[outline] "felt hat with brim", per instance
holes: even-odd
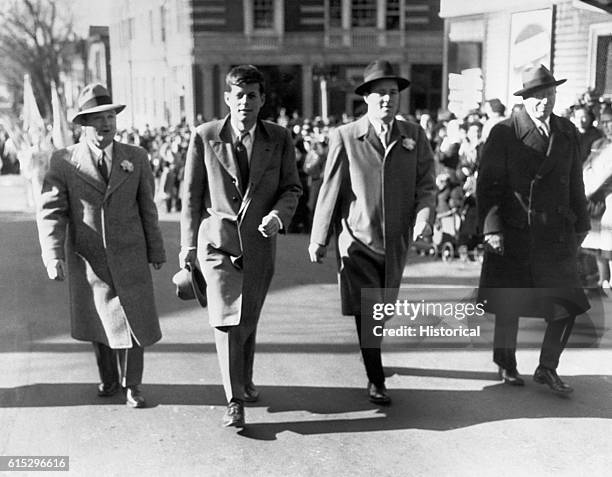
[[[196,299],[202,307],[207,307],[206,286],[206,282],[199,268],[195,265],[188,264],[173,276],[172,280],[176,287],[176,293],[177,297],[183,300],[191,300]]]
[[[530,67],[525,69],[522,74],[522,78],[523,88],[513,93],[516,96],[529,97],[529,95],[539,90],[545,89],[552,86],[557,86],[567,81],[566,79],[556,80],[552,73],[543,65],[536,67]]]
[[[377,80],[390,79],[396,80],[400,91],[406,88],[410,85],[410,81],[408,79],[398,76],[395,74],[391,65],[387,60],[375,60],[368,65],[364,70],[364,78],[362,83],[355,88],[355,94],[362,96],[368,94],[371,84]]]
[[[121,112],[126,107],[123,104],[113,103],[110,95],[107,89],[101,84],[97,83],[93,83],[85,86],[81,92],[77,101],[79,111],[72,117],[72,122],[78,124],[83,124],[84,115],[113,110],[117,113]]]

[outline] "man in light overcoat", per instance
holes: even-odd
[[[124,105],[113,103],[106,88],[98,83],[85,86],[79,97],[79,111],[72,120],[83,127],[82,140],[77,144],[54,152],[50,160],[50,166],[43,183],[41,203],[37,218],[42,257],[50,279],[62,281],[67,277],[70,293],[71,333],[75,339],[93,342],[101,382],[98,387],[98,395],[104,398],[116,394],[121,386],[125,388],[127,404],[132,407],[145,407],[145,401],[140,389],[143,370],[143,348],[157,342],[161,337],[149,264],[159,270],[166,258],[154,200],[154,182],[146,150],[114,141],[116,130],[116,114],[124,109]]]
[[[355,93],[363,96],[368,108],[367,114],[352,123],[339,127],[331,133],[328,156],[323,180],[314,214],[309,253],[312,262],[320,262],[324,256],[331,236],[335,234],[337,263],[342,307],[342,315],[354,315],[368,382],[367,390],[370,401],[379,404],[390,404],[390,398],[386,390],[380,347],[382,338],[374,336],[370,310],[362,310],[362,289],[379,289],[366,300],[383,303],[394,302],[397,298],[408,250],[414,237],[431,237],[437,189],[435,182],[433,154],[425,133],[419,125],[395,118],[399,105],[399,93],[409,85],[409,80],[395,75],[388,61],[378,60],[367,66],[364,72],[364,82],[356,88]]]
[[[232,69],[226,76],[226,85],[230,89],[223,94],[231,113],[224,119],[205,123],[197,127],[191,138],[186,159],[181,219],[181,241],[180,266],[195,265],[197,257],[206,281],[209,320],[214,332],[223,385],[228,403],[223,419],[224,427],[241,427],[245,424],[244,403],[258,400],[258,393],[253,382],[253,365],[257,325],[274,270],[277,234],[286,230],[292,219],[301,191],[291,136],[288,130],[270,122],[259,120],[258,115],[265,99],[263,74],[252,65],[241,65]]]
[[[580,282],[577,267],[577,250],[590,227],[582,175],[582,161],[577,130],[568,119],[552,114],[556,97],[556,87],[566,80],[556,80],[548,69],[541,65],[523,71],[523,88],[514,94],[523,97],[524,108],[494,126],[483,148],[477,184],[478,209],[485,243],[485,255],[480,280],[479,299],[485,306],[485,310],[495,314],[495,324],[493,360],[499,366],[500,378],[508,385],[525,385],[517,370],[516,349],[519,316],[546,318],[547,324],[538,366],[533,377],[535,382],[548,385],[553,392],[564,395],[572,392],[572,387],[563,382],[556,372],[560,356],[570,335],[575,317],[590,308]]]

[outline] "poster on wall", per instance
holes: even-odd
[[[520,103],[520,98],[514,97],[513,93],[522,88],[521,73],[527,66],[535,66],[542,64],[550,69],[551,59],[553,12],[552,7],[543,9],[513,13],[511,17],[511,34],[509,76],[508,105]]]

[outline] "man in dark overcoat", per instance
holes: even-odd
[[[74,338],[93,342],[101,381],[98,387],[98,395],[104,398],[116,394],[122,385],[126,390],[126,403],[132,407],[145,407],[145,401],[139,388],[143,371],[143,349],[162,338],[154,298],[150,265],[159,270],[166,258],[154,200],[154,181],[146,151],[141,148],[113,141],[116,131],[116,114],[124,109],[124,105],[113,103],[107,89],[101,84],[90,84],[83,89],[78,100],[79,110],[72,120],[83,127],[82,140],[77,144],[54,152],[43,184],[40,208],[37,219],[42,256],[49,278],[62,281],[67,276],[70,291],[71,329]]]
[[[355,89],[356,94],[363,96],[367,106],[367,114],[355,121],[332,131],[324,177],[315,209],[309,251],[311,262],[320,262],[325,255],[331,235],[335,234],[337,263],[343,315],[354,315],[368,382],[367,390],[370,401],[379,404],[390,404],[390,398],[386,390],[380,348],[382,338],[373,336],[373,323],[370,309],[362,311],[362,298],[367,302],[381,303],[394,302],[397,298],[409,246],[414,236],[431,236],[437,190],[435,182],[433,154],[424,130],[418,125],[395,117],[399,107],[400,92],[409,85],[409,80],[395,75],[389,62],[377,59],[364,69],[364,82]],[[371,289],[367,297],[362,297],[362,289]]]
[[[252,65],[239,65],[227,73],[224,99],[231,112],[225,119],[204,123],[197,127],[191,138],[186,159],[181,219],[181,250],[179,261],[182,267],[199,261],[206,281],[209,321],[213,328],[222,379],[228,403],[223,419],[224,427],[241,427],[245,424],[244,403],[258,400],[258,392],[253,383],[253,364],[257,326],[274,270],[277,234],[289,227],[301,193],[301,188],[296,166],[293,142],[289,130],[267,121],[258,120],[258,114],[265,101],[264,79],[262,73]]]
[[[523,88],[514,94],[523,97],[524,108],[495,126],[483,148],[477,184],[477,201],[486,250],[480,279],[479,300],[483,302],[486,310],[496,315],[493,360],[499,366],[501,378],[508,384],[523,386],[524,382],[518,373],[515,355],[519,316],[542,317],[548,321],[534,380],[538,383],[546,383],[555,393],[568,394],[573,389],[561,380],[556,371],[561,353],[567,342],[576,316],[590,308],[579,281],[576,256],[578,247],[589,228],[589,219],[587,214],[577,130],[569,120],[552,114],[556,96],[556,87],[566,80],[557,80],[543,65],[523,71]]]

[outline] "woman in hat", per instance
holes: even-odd
[[[605,136],[593,143],[592,151],[584,165],[583,174],[586,194],[589,201],[589,210],[591,218],[591,229],[582,244],[582,248],[589,254],[595,255],[599,277],[598,282],[599,289],[610,289],[610,272],[612,265],[612,108],[608,105],[600,114],[600,123]]]

